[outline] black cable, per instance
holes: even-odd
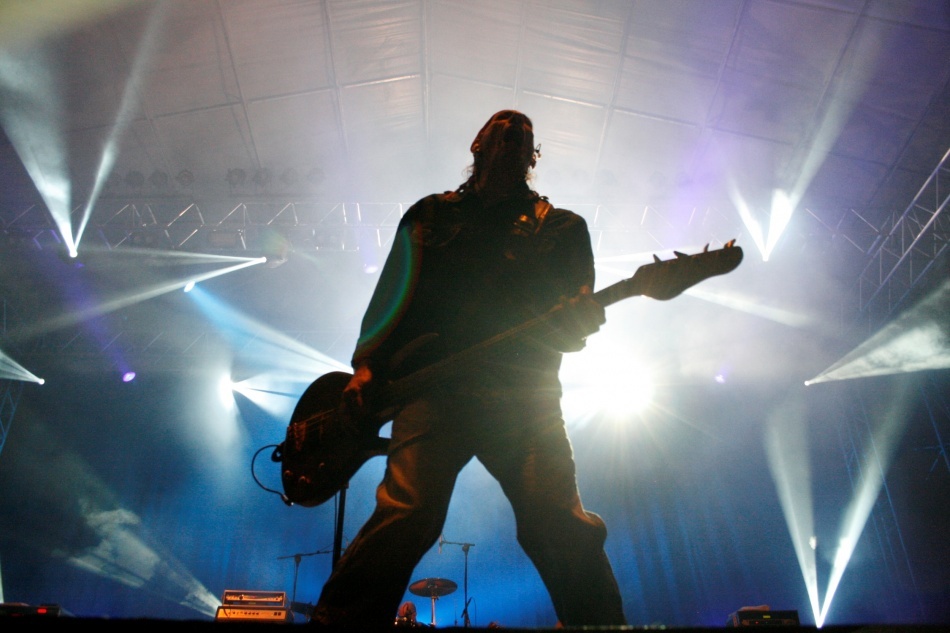
[[[252,477],[259,487],[268,492],[274,493],[281,497],[284,503],[290,506],[293,504],[284,493],[267,487],[260,481],[256,475],[254,468],[255,463],[260,453],[269,448],[274,448],[275,451],[271,461],[280,461],[278,455],[281,444],[273,444],[263,446],[255,452],[251,460],[250,468]]]

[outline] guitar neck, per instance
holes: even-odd
[[[599,304],[605,308],[624,299],[642,295],[642,289],[638,288],[639,283],[636,283],[634,278],[625,279],[593,293],[592,298]]]

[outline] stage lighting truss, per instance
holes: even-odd
[[[110,196],[99,199],[82,241],[94,240],[110,249],[133,246],[199,252],[208,249],[244,256],[260,254],[265,237],[279,232],[294,251],[327,252],[390,248],[399,222],[410,204],[399,202],[365,203],[328,202],[306,199],[287,199],[280,196],[257,196],[244,198],[236,195],[202,201],[179,195]],[[691,240],[700,246],[707,243],[723,243],[735,237],[741,228],[727,210],[711,206],[693,208],[686,214],[648,205],[565,203],[588,221],[595,251],[599,256],[654,252],[691,246]],[[56,233],[42,204],[36,204],[14,215],[0,227],[25,231]],[[233,172],[230,179],[236,187],[252,181],[260,186],[270,182],[270,176],[256,173],[243,181]],[[174,181],[180,184],[193,182],[191,173],[179,172]],[[297,174],[285,172],[279,180],[296,180]],[[169,183],[161,175],[153,179],[160,184]],[[81,207],[73,212],[77,218],[82,211]]]
[[[94,211],[85,234],[84,243],[112,249],[132,247],[200,252],[211,251],[242,256],[257,256],[269,252],[277,240],[290,251],[357,251],[365,249],[389,249],[400,219],[409,205],[404,203],[349,203],[268,199],[243,200],[235,198],[198,202],[186,198],[166,196],[123,200],[115,199],[101,200]],[[41,251],[51,241],[59,245],[60,240],[46,210],[40,205],[32,205],[25,210],[6,219],[0,214],[0,237],[5,243]],[[83,209],[77,207],[73,214],[79,216]]]
[[[250,172],[235,167],[225,175],[232,194],[200,201],[183,194],[149,196],[147,191],[129,192],[127,188],[150,184],[152,190],[172,185],[165,172],[153,172],[150,179],[139,178],[139,174],[125,174],[125,190],[98,200],[82,242],[96,239],[110,249],[131,246],[200,252],[208,249],[240,256],[259,256],[267,239],[277,231],[291,251],[328,252],[389,248],[408,203],[345,203],[284,194],[258,195],[237,191],[246,185],[259,190],[275,185],[318,181],[323,175],[315,169],[302,176],[288,169],[277,177],[265,168]],[[884,222],[863,210],[802,209],[783,237],[786,247],[814,249],[826,246],[860,251],[866,265],[860,275],[853,311],[846,306],[843,313],[856,313],[873,327],[888,317],[946,250],[950,218],[945,212],[948,202],[949,150],[903,213],[895,212]],[[579,213],[587,221],[597,257],[631,256],[722,243],[747,234],[730,204],[694,205],[688,209],[624,203],[594,204],[565,200],[558,203]],[[0,224],[6,244],[42,250],[47,247],[63,248],[44,203],[37,200],[24,209],[0,208]],[[173,180],[181,188],[194,183],[194,174],[181,169]],[[83,206],[73,209],[72,217],[82,217]]]
[[[881,230],[883,237],[870,252],[869,261],[860,276],[858,290],[861,314],[872,331],[892,315],[920,280],[944,254],[950,241],[950,213],[946,210],[950,201],[950,150],[949,148],[914,198],[901,214],[893,216]]]

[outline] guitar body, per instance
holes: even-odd
[[[272,456],[272,461],[281,462],[281,478],[286,498],[292,503],[307,507],[319,506],[341,490],[366,461],[375,456],[385,455],[389,440],[377,436],[382,424],[370,419],[354,419],[343,404],[342,393],[352,375],[345,372],[331,372],[316,379],[304,392],[296,405],[286,432],[285,441],[279,445]]]

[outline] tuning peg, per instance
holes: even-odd
[[[656,263],[660,263],[663,261],[655,254],[653,256],[655,264]]]
[[[707,253],[709,250],[709,244],[707,243],[704,248],[703,251],[705,253]]]
[[[678,258],[685,258],[689,256],[685,254],[680,252],[674,251],[674,255]]]
[[[724,244],[724,248],[730,248],[734,246],[736,241],[735,237],[734,239],[729,240],[728,242]]]

